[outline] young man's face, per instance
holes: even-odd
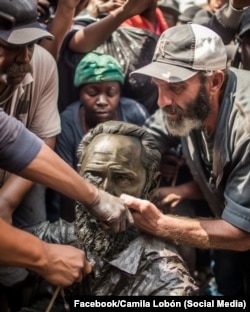
[[[142,146],[138,138],[122,135],[102,133],[94,138],[87,148],[85,157],[81,165],[80,175],[86,178],[89,182],[106,191],[116,196],[120,196],[123,192],[137,197],[141,197],[146,181],[146,170],[143,165],[141,159]]]
[[[5,75],[6,79],[6,83],[10,85],[18,85],[24,78],[26,74],[32,71],[30,63],[33,53],[34,48],[34,44],[26,45],[16,45],[10,44],[0,39],[0,76]]]

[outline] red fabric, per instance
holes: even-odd
[[[156,8],[156,21],[157,19],[156,30],[153,25],[153,24],[146,19],[140,15],[133,16],[122,23],[121,26],[134,27],[145,29],[155,33],[159,35],[168,28],[168,26],[164,18],[160,9],[158,8]]]

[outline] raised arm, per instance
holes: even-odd
[[[91,24],[76,32],[72,38],[69,44],[70,49],[76,52],[81,53],[86,53],[93,50],[106,40],[120,25],[124,21],[132,16],[139,14],[144,11],[152,5],[156,0],[145,0],[141,1],[129,0],[125,0],[123,5],[116,9],[111,12],[105,17],[98,21]]]

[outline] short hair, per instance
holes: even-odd
[[[130,136],[138,138],[140,140],[142,147],[141,161],[146,171],[146,177],[145,186],[143,191],[142,198],[144,199],[148,198],[150,191],[156,185],[153,185],[153,177],[155,173],[159,171],[159,167],[161,158],[161,154],[159,150],[155,141],[154,137],[150,134],[143,128],[134,124],[129,123],[120,121],[111,121],[106,121],[108,122],[99,123],[96,127],[91,129],[82,139],[80,143],[77,151],[78,163],[78,168],[80,167],[83,160],[86,154],[87,147],[96,136],[103,133]]]

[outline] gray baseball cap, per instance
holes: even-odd
[[[14,27],[7,30],[0,30],[0,39],[11,44],[19,45],[28,44],[36,41],[43,38],[54,39],[53,35],[51,34],[42,27],[37,20],[37,9],[35,0],[1,0],[0,8],[2,13],[4,13],[14,17],[15,21]]]
[[[164,31],[158,40],[153,57],[152,63],[132,72],[131,75],[142,74],[157,78],[172,83],[184,81],[190,78],[200,71],[212,71],[227,68],[227,57],[225,45],[219,35],[205,26],[194,24],[185,24],[183,25],[174,26]]]

